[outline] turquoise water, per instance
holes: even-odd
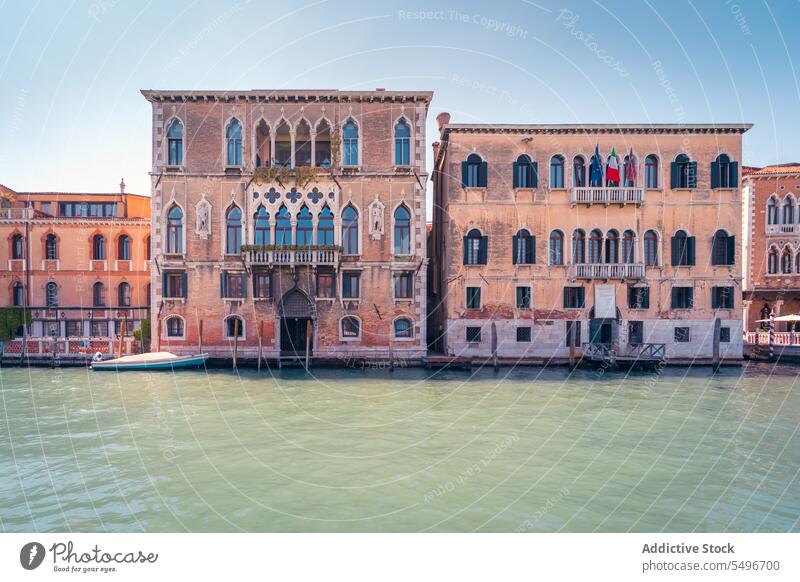
[[[175,373],[94,373],[81,369],[2,369],[0,378],[0,526],[6,531],[800,531],[800,389],[795,385],[800,368],[759,365],[712,374],[709,369],[626,373],[569,372],[562,368],[467,372],[406,369],[390,371],[330,370],[269,372],[217,370]]]

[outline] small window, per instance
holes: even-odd
[[[531,235],[529,231],[525,229],[520,229],[512,238],[512,264],[535,264],[535,249],[536,241],[535,237]]]
[[[730,343],[731,339],[731,331],[730,327],[721,327],[720,330],[720,342],[723,343]]]
[[[167,337],[174,338],[182,338],[184,335],[184,321],[179,317],[171,317],[166,320],[167,333]]]
[[[643,343],[644,333],[644,322],[640,321],[628,321],[628,345],[640,345]]]
[[[628,307],[631,309],[649,309],[649,287],[628,287]]]
[[[584,187],[586,186],[586,167],[584,158],[581,156],[576,156],[573,161],[573,186],[577,188]]]
[[[476,310],[481,308],[481,287],[466,287],[466,309],[474,309]]]
[[[131,260],[131,238],[127,235],[121,235],[118,241],[118,260]]]
[[[58,260],[58,249],[57,238],[55,234],[48,234],[45,241],[45,258],[48,260]]]
[[[333,272],[319,272],[316,279],[317,285],[317,297],[322,298],[335,298],[335,277]]]
[[[411,255],[411,216],[409,211],[405,205],[401,205],[394,211],[394,255]]]
[[[530,156],[524,154],[519,156],[513,166],[513,188],[526,188],[528,189],[537,187],[537,168],[536,163],[531,160]]]
[[[711,288],[712,296],[712,309],[734,309],[734,287],[730,286],[715,286]]]
[[[343,128],[343,162],[345,166],[357,166],[359,158],[358,155],[358,147],[359,133],[358,128],[353,119],[348,119]]]
[[[12,238],[12,259],[17,260],[24,258],[24,240],[22,234],[16,233]]]
[[[674,341],[677,343],[686,343],[690,342],[690,327],[674,327]]]
[[[645,187],[649,189],[657,189],[659,186],[659,165],[658,158],[654,155],[650,154],[645,159]]]
[[[481,327],[470,327],[472,326],[466,328],[466,341],[470,343],[481,343]]]
[[[410,319],[405,318],[401,318],[394,321],[394,330],[395,338],[404,339],[413,338],[413,325]]]
[[[131,307],[131,288],[130,284],[126,282],[121,282],[118,287],[118,305],[121,307]]]
[[[566,347],[581,347],[581,322],[576,320],[567,320],[565,323],[565,343]]]
[[[179,254],[183,253],[183,212],[177,205],[173,205],[170,209],[167,216],[167,224],[166,249],[166,253],[171,254]]]
[[[96,282],[93,286],[93,306],[98,307],[103,307],[106,305],[105,288],[104,284],[100,282]]]
[[[54,308],[58,306],[58,285],[54,282],[49,282],[46,286],[46,306],[49,308]]]
[[[655,231],[649,230],[645,232],[644,241],[644,261],[646,266],[658,266],[658,237]]]
[[[714,235],[712,243],[712,265],[731,265],[735,264],[735,236],[728,236],[726,231],[719,229]]]
[[[521,287],[516,287],[516,307],[519,309],[531,309],[531,288],[527,286],[523,286]]]
[[[720,154],[711,164],[711,188],[733,188],[737,187],[738,181],[738,163],[731,161],[728,155],[724,154]]]
[[[103,236],[98,234],[93,237],[92,252],[92,260],[105,260],[105,240]]]
[[[682,230],[678,230],[672,238],[671,241],[672,266],[691,266],[695,265],[695,236],[688,236],[686,232]]]
[[[359,338],[361,334],[361,324],[359,319],[353,316],[346,316],[341,321],[341,330],[343,338]]]
[[[220,294],[221,298],[234,299],[242,299],[246,298],[246,282],[247,276],[243,273],[223,271],[221,274],[221,289]]]
[[[360,272],[346,271],[342,275],[342,297],[346,299],[358,299],[360,296]]]
[[[235,205],[230,207],[226,214],[226,243],[225,250],[226,254],[239,254],[241,249],[242,235],[242,214],[240,209]]]
[[[66,320],[66,326],[65,333],[67,337],[79,337],[83,336],[83,326],[82,321],[78,320]]]
[[[413,271],[402,271],[394,273],[393,277],[394,281],[394,295],[395,299],[409,299],[413,298]]]
[[[565,187],[564,178],[564,158],[560,155],[554,155],[550,161],[550,189],[562,189]]]
[[[482,159],[480,155],[473,153],[468,156],[466,160],[462,163],[462,186],[468,188],[487,187],[487,182],[488,164]]]
[[[13,306],[24,306],[24,288],[21,282],[15,282],[12,288],[12,302]]]
[[[343,253],[346,255],[358,255],[358,213],[352,206],[348,205],[344,210],[342,214],[342,239]]]
[[[478,229],[471,229],[463,241],[464,248],[463,265],[472,265],[487,264],[488,246],[488,237],[482,235]]]
[[[585,307],[585,291],[583,287],[567,286],[563,288],[564,302],[564,308],[571,309],[580,309]]]
[[[90,324],[90,332],[92,337],[108,337],[108,320],[92,320]]]
[[[253,288],[254,297],[262,299],[271,297],[271,278],[270,274],[261,272],[262,273],[254,273],[253,280],[254,290]]]
[[[527,343],[531,342],[531,327],[516,327],[516,341],[520,343]]]
[[[226,132],[227,154],[227,166],[241,166],[242,162],[242,127],[238,120],[234,118],[227,127]]]
[[[163,296],[166,298],[185,298],[187,293],[187,276],[185,272],[176,272],[165,272],[163,282]]]
[[[693,306],[693,287],[673,287],[671,291],[671,308],[676,309],[691,309]]]
[[[183,166],[183,127],[181,123],[178,119],[174,119],[170,125],[167,132],[168,148],[168,165],[173,166]]]
[[[671,188],[677,189],[697,188],[697,166],[696,162],[691,161],[687,155],[683,154],[679,154],[671,165]]]
[[[410,127],[404,118],[401,118],[395,126],[395,166],[410,166]]]
[[[226,338],[244,338],[244,321],[238,316],[231,316],[225,319],[225,326]]]

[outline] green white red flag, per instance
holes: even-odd
[[[620,176],[619,159],[616,153],[615,148],[612,148],[612,152],[607,165],[606,170],[606,183],[611,182],[620,182]]]

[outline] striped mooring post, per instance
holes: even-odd
[[[774,351],[775,329],[774,314],[774,310],[770,312],[769,329],[769,352],[770,360],[774,360]]]

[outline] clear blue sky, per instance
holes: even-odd
[[[740,0],[557,2],[551,0],[474,2],[377,2],[329,1],[265,2],[241,0],[234,3],[103,0],[0,2],[0,182],[16,190],[113,191],[123,176],[130,192],[149,193],[150,113],[139,89],[240,89],[267,88],[411,89],[436,91],[429,122],[429,143],[435,136],[435,113],[447,109],[455,122],[751,122],[756,125],[745,137],[744,163],[755,165],[800,160],[800,34],[800,2]]]

